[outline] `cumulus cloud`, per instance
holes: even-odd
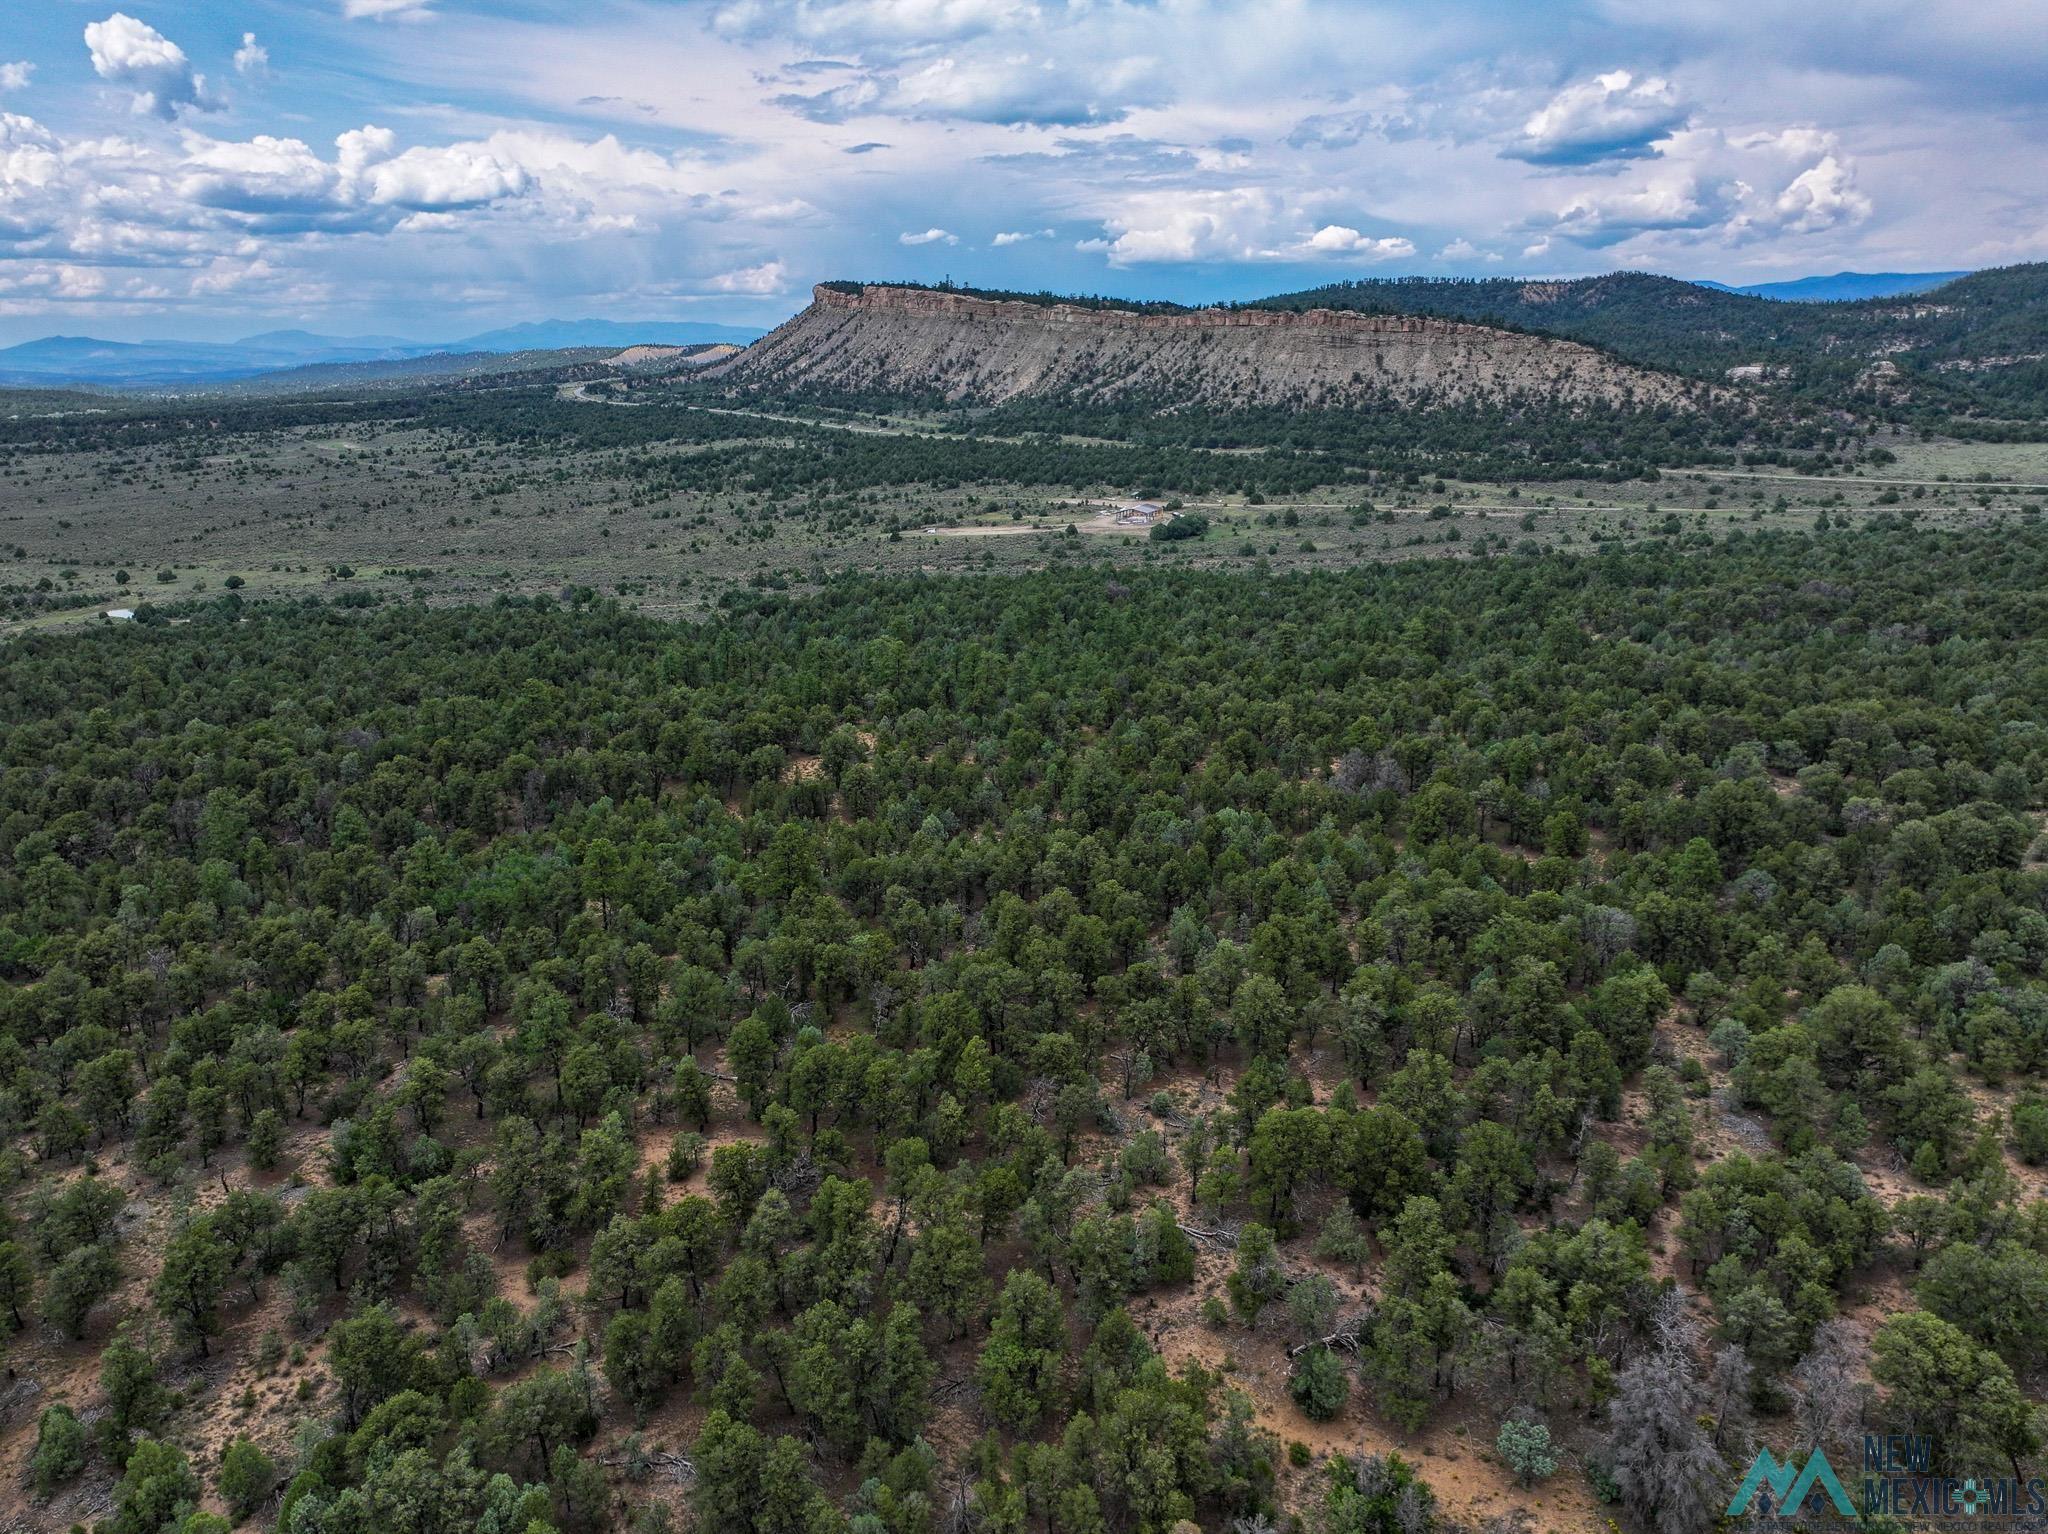
[[[36,67],[31,61],[0,62],[0,90],[21,90],[29,85]]]
[[[491,289],[493,304],[658,292],[773,308],[750,284],[790,284],[897,258],[923,239],[956,265],[970,246],[1050,287],[1087,287],[1101,266],[1193,265],[1176,292],[1253,291],[1258,262],[1361,275],[1415,264],[1471,272],[1530,248],[1548,271],[1627,265],[1685,273],[1728,270],[1723,252],[1771,246],[1769,265],[1970,265],[1991,249],[2040,254],[2046,203],[2029,177],[2048,127],[1948,71],[1899,75],[1897,28],[1817,13],[1771,20],[1794,36],[1760,68],[1745,50],[1766,27],[1737,0],[1587,0],[1562,27],[1543,7],[1488,9],[1453,0],[1429,16],[1337,0],[704,0],[695,5],[495,6],[420,0],[324,0],[268,10],[260,42],[237,25],[206,40],[164,21],[244,112],[282,110],[279,93],[238,88],[266,43],[281,70],[297,64],[309,11],[336,90],[307,106],[325,114],[368,95],[382,123],[332,142],[281,116],[213,138],[195,63],[148,26],[94,8],[96,82],[60,81],[0,63],[0,108],[60,97],[41,117],[80,127],[53,134],[32,124],[0,134],[1,305],[105,275],[98,303],[122,301],[153,285],[183,300],[200,280],[241,293],[303,292],[315,278],[394,306]],[[1965,18],[1912,21],[1915,48],[1963,58],[1953,34],[1967,22],[1970,58],[2037,83],[2040,45],[2017,22],[2029,0],[1964,0]],[[437,38],[398,72],[379,67],[395,31]],[[133,101],[177,133],[107,122]],[[99,37],[119,21],[157,52]]]
[[[66,169],[57,138],[36,121],[22,114],[0,112],[0,231],[16,242],[27,242],[53,228],[58,211],[47,194],[61,182]]]
[[[1638,78],[1627,70],[1615,70],[1565,88],[1524,122],[1518,141],[1505,151],[1510,157],[1545,165],[1586,165],[1606,160],[1639,158],[1651,153],[1651,145],[1683,127],[1691,114],[1667,80],[1655,77]]]
[[[397,136],[392,130],[374,125],[367,125],[360,129],[346,131],[336,138],[337,166],[344,176],[355,178],[370,162],[390,158],[397,150]]]
[[[942,228],[933,227],[921,232],[905,232],[899,235],[899,243],[905,246],[915,247],[939,243],[950,245],[958,245],[958,237]]]
[[[1274,258],[1279,252],[1269,244],[1272,228],[1281,208],[1273,193],[1257,188],[1142,195],[1105,219],[1106,239],[1083,246],[1103,250],[1114,267],[1151,263],[1181,263],[1205,260],[1254,260]]]
[[[711,291],[730,294],[771,295],[786,291],[787,269],[781,260],[771,260],[758,265],[726,272],[710,278],[705,286]]]
[[[1370,260],[1399,259],[1413,257],[1416,253],[1415,244],[1405,237],[1370,237],[1351,227],[1331,224],[1318,229],[1307,242],[1308,251],[1318,254],[1355,256]]]
[[[181,48],[154,28],[119,11],[104,20],[87,24],[83,34],[96,75],[131,92],[134,111],[172,121],[182,110],[219,111],[223,104],[209,92],[203,76],[197,73]]]
[[[184,160],[164,179],[177,198],[191,207],[244,218],[257,227],[284,228],[339,222],[356,207],[353,171],[321,159],[301,140],[260,135],[248,141],[190,140]]]
[[[371,125],[341,134],[327,154],[296,138],[268,135],[232,140],[187,131],[174,142],[101,138],[67,140],[21,114],[0,114],[0,237],[15,258],[8,271],[12,304],[61,301],[117,304],[217,297],[230,290],[318,302],[305,261],[349,241],[498,226],[532,228],[558,257],[566,241],[636,228],[636,210],[649,206],[702,212],[707,221],[735,216],[719,197],[686,189],[697,171],[686,161],[626,149],[608,138],[588,143],[550,134],[503,134],[451,144],[403,146],[391,130]],[[783,273],[778,262],[733,271],[712,291],[776,292]]]
[[[532,184],[527,169],[478,145],[454,145],[435,148],[413,148],[369,168],[363,186],[368,201],[373,205],[417,211],[445,211],[477,208],[521,194]]]
[[[750,204],[744,208],[744,216],[754,222],[766,224],[780,224],[795,223],[813,218],[818,211],[814,205],[802,198],[789,198],[783,200]]]
[[[1331,223],[1313,224],[1300,208],[1266,188],[1230,188],[1201,191],[1144,193],[1130,199],[1105,220],[1105,237],[1079,247],[1104,253],[1112,266],[1201,262],[1374,261],[1413,258],[1417,249],[1407,236],[1372,236],[1352,227]]]
[[[254,32],[243,32],[241,45],[233,56],[233,63],[237,73],[246,76],[257,76],[267,72],[270,60],[267,49],[259,43]]]
[[[1831,152],[1793,178],[1778,195],[1773,205],[1777,227],[1787,232],[1803,233],[1867,219],[1873,208],[1871,200],[1857,188],[1853,171]]]
[[[1765,238],[1808,234],[1859,224],[1871,215],[1875,204],[1858,186],[1854,163],[1830,134],[1809,127],[1735,136],[1712,130],[1686,130],[1673,135],[1654,160],[1631,179],[1581,191],[1552,216],[1533,221],[1535,226],[1597,249],[1643,234],[1671,234],[1734,245]]]
[[[511,157],[480,143],[399,150],[390,130],[369,127],[340,135],[333,160],[324,159],[301,140],[260,135],[244,142],[191,137],[181,162],[157,180],[173,194],[166,217],[182,217],[186,230],[217,225],[220,232],[279,238],[390,232],[412,220],[476,212],[518,199],[537,188],[534,174]]]
[[[661,153],[604,136],[589,140],[546,128],[503,130],[454,142],[413,143],[381,124],[354,128],[325,145],[287,134],[64,135],[23,114],[0,111],[0,244],[12,259],[0,268],[0,317],[76,307],[135,313],[172,303],[286,310],[338,301],[418,304],[429,294],[457,304],[488,291],[499,305],[532,297],[535,265],[583,292],[617,292],[621,302],[671,283],[676,294],[770,304],[791,286],[789,267],[758,231],[817,217],[805,200],[785,196],[778,207],[734,188],[731,164],[689,149]],[[659,264],[662,280],[641,275]]]
[[[1553,222],[1556,228],[1586,244],[1608,244],[1647,230],[1698,229],[1729,215],[1725,197],[1732,188],[1706,185],[1690,168],[1673,167],[1642,183],[1582,194],[1559,211]]]

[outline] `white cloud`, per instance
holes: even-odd
[[[1055,56],[1015,53],[980,59],[943,57],[895,81],[883,104],[885,109],[904,115],[991,122],[1072,125],[1118,120],[1135,103],[1151,100],[1151,60],[1102,60],[1084,69]]]
[[[771,295],[786,291],[786,266],[779,260],[772,260],[756,266],[731,271],[712,277],[705,286],[711,291],[730,294]]]
[[[337,137],[337,163],[342,175],[353,177],[372,161],[386,159],[396,153],[397,137],[393,131],[373,125],[367,125],[361,129],[347,131]]]
[[[1317,230],[1307,243],[1307,249],[1316,254],[1336,254],[1357,256],[1369,260],[1404,259],[1413,257],[1417,252],[1413,242],[1403,237],[1370,237],[1353,228],[1332,224]]]
[[[432,0],[343,0],[343,16],[347,19],[396,19],[403,20],[422,19],[431,15]]]
[[[1858,186],[1855,166],[1831,134],[1810,127],[1732,136],[1715,130],[1682,130],[1660,147],[1659,155],[1630,178],[1584,189],[1556,213],[1535,223],[1596,249],[1650,233],[1736,245],[1762,239],[1810,234],[1860,223],[1873,213],[1874,203]]]
[[[57,139],[34,120],[19,114],[0,112],[0,242],[26,254],[55,230],[62,212],[50,192],[62,182],[65,168]]]
[[[200,298],[220,296],[266,283],[278,275],[278,269],[268,260],[260,256],[243,258],[217,258],[192,280],[190,290],[192,296]]]
[[[176,198],[191,206],[258,221],[312,219],[350,212],[356,201],[350,190],[355,177],[345,170],[322,160],[303,141],[259,135],[248,141],[222,141],[196,137],[188,141],[186,158],[167,181]]]
[[[409,213],[472,211],[520,196],[534,186],[529,170],[483,143],[396,150],[395,134],[372,126],[340,135],[334,162],[324,161],[302,141],[261,136],[245,141],[189,139],[186,158],[171,184],[186,203],[234,217],[263,232],[286,233],[391,227]]]
[[[117,11],[103,21],[88,23],[83,32],[93,68],[101,78],[131,91],[134,111],[172,121],[181,110],[218,111],[223,104],[208,91],[204,78],[196,72],[182,49],[149,25]]]
[[[106,291],[108,283],[107,273],[97,268],[64,265],[56,269],[55,296],[74,300],[98,297]]]
[[[1586,192],[1559,211],[1554,222],[1561,231],[1588,243],[1608,242],[1646,230],[1698,229],[1727,215],[1721,188],[1704,185],[1695,170],[1675,165],[1638,184]]]
[[[1519,141],[1506,151],[1510,156],[1539,164],[1584,165],[1604,160],[1643,157],[1652,144],[1685,125],[1690,113],[1667,80],[1654,77],[1638,79],[1628,70],[1615,70],[1565,88],[1524,123]]]
[[[1103,247],[1113,267],[1150,263],[1181,263],[1205,260],[1258,260],[1275,258],[1280,252],[1269,244],[1271,230],[1280,211],[1277,197],[1259,188],[1186,193],[1149,193],[1130,199],[1124,208],[1105,219],[1109,238]]]
[[[267,49],[257,41],[256,35],[252,32],[243,32],[241,45],[233,56],[233,63],[237,73],[246,76],[260,75],[267,72],[270,60]]]
[[[755,204],[745,208],[745,216],[753,222],[771,224],[794,223],[812,218],[819,212],[814,205],[802,198],[793,197],[778,201]]]
[[[480,145],[459,144],[435,148],[414,148],[369,167],[363,187],[368,201],[377,205],[419,211],[444,211],[476,208],[521,194],[533,184],[527,170]]]
[[[537,134],[404,148],[391,130],[370,126],[339,135],[330,158],[296,138],[265,135],[229,140],[186,131],[174,142],[104,138],[67,141],[24,115],[0,113],[0,238],[13,256],[4,303],[16,311],[33,301],[109,304],[215,299],[230,291],[305,299],[323,286],[307,273],[348,241],[525,225],[559,263],[570,242],[635,229],[639,207],[702,208],[710,221],[729,216],[714,198],[681,190],[693,171],[687,162],[622,148],[609,139],[587,144]],[[780,286],[779,262],[732,271],[712,290],[766,295]],[[418,279],[403,258],[393,257],[391,287],[413,287]],[[370,275],[359,261],[350,270],[358,285]],[[100,272],[96,285],[78,274]]]
[[[697,4],[499,5],[412,0],[321,0],[260,8],[208,37],[150,12],[198,52],[158,57],[163,89],[108,46],[98,81],[46,59],[32,95],[0,94],[55,124],[0,132],[0,306],[57,291],[57,265],[106,272],[99,305],[160,289],[182,302],[200,279],[243,297],[331,286],[369,328],[401,328],[440,303],[693,302],[715,294],[766,317],[776,298],[746,286],[884,266],[922,237],[956,266],[972,246],[1046,287],[1087,288],[1103,268],[1185,263],[1175,293],[1254,292],[1258,263],[1350,274],[1521,262],[1563,272],[1623,265],[1685,273],[1967,266],[1993,250],[2047,254],[2048,200],[2032,171],[2048,141],[2048,119],[2015,108],[2015,90],[2037,90],[2048,35],[2019,25],[2040,0],[1958,0],[1954,24],[1829,13],[1762,19],[1752,0],[1587,0],[1568,12],[1450,0],[1432,10],[1319,0],[698,0]],[[314,38],[327,86],[315,101],[239,85],[236,38],[296,74]],[[238,108],[235,134],[204,135],[195,62]],[[181,131],[108,121],[133,98]],[[1934,55],[1925,76],[1896,66],[1916,48]],[[327,138],[365,116],[396,127]],[[1785,50],[1750,47],[1782,25]]]
[[[941,228],[933,227],[921,232],[905,232],[899,235],[899,243],[905,246],[921,246],[939,243],[955,246],[958,242],[957,236]]]
[[[1302,209],[1264,187],[1146,193],[1127,199],[1125,205],[1105,219],[1106,239],[1080,247],[1104,251],[1113,266],[1172,263],[1306,261],[1337,259],[1374,261],[1412,258],[1416,253],[1414,242],[1403,236],[1371,236],[1349,226],[1330,223],[1311,226]]]
[[[30,83],[36,67],[31,61],[12,61],[0,63],[0,90],[24,90]]]
[[[1773,206],[1781,230],[1793,233],[1803,233],[1861,221],[1872,212],[1872,200],[1856,187],[1854,172],[1831,152],[1797,175],[1778,195]]]

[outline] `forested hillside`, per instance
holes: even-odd
[[[1782,302],[1643,273],[1621,272],[1583,279],[1373,280],[1340,283],[1258,301],[1254,307],[1299,311],[1333,309],[1376,313],[1441,315],[1570,337],[1598,345],[1629,361],[1703,378],[1726,379],[1731,369],[1755,370],[1752,381],[1781,382],[1794,397],[1888,410],[1931,421],[1950,416],[2040,419],[2048,410],[2048,265],[2034,264],[1979,271],[1918,295],[1831,303]]]
[[[721,1534],[1177,1534],[1200,1530],[1429,1534],[1536,1510],[1540,1527],[1705,1531],[1754,1453],[1925,1431],[1957,1475],[2037,1470],[2048,1295],[2048,874],[2035,854],[2048,787],[2048,532],[2015,522],[1994,530],[1731,534],[1712,547],[1468,560],[1305,574],[1078,568],[999,578],[835,580],[804,601],[732,593],[713,622],[666,625],[584,599],[445,608],[217,600],[165,621],[12,639],[0,661],[1,1474],[25,1527],[217,1534],[236,1524],[308,1534],[699,1530]]]

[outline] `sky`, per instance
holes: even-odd
[[[521,319],[585,316],[772,324],[801,308],[817,280],[904,278],[1199,302],[1256,296],[1340,279],[1416,274],[1559,276],[1630,268],[1738,283],[1842,270],[1950,270],[2048,258],[2048,35],[2038,0],[1837,0],[1827,6],[1744,0],[231,0],[6,0],[0,22],[0,345],[50,333],[226,340],[278,326],[439,341]]]

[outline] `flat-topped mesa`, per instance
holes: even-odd
[[[993,404],[1021,397],[1142,400],[1158,408],[1331,407],[1535,396],[1577,403],[1690,406],[1703,392],[1683,379],[1622,363],[1580,343],[1428,316],[1237,308],[1155,309],[896,286],[827,283],[815,287],[811,306],[738,357],[704,372],[736,389],[899,395]]]
[[[871,284],[856,292],[822,283],[813,289],[813,303],[824,308],[953,317],[965,321],[1089,326],[1113,329],[1178,330],[1329,328],[1391,334],[1514,336],[1493,327],[1435,317],[1321,309],[1294,311],[1242,308],[1201,308],[1163,313],[1109,306],[994,298],[948,291]]]

